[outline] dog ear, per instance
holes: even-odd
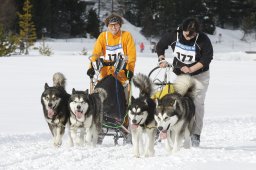
[[[49,86],[46,82],[44,88],[47,89],[49,88]]]
[[[72,89],[72,94],[76,93],[75,92],[75,88]]]

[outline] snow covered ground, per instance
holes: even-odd
[[[184,149],[173,155],[168,154],[160,143],[155,146],[156,153],[154,157],[146,158],[133,158],[132,145],[123,145],[114,146],[112,137],[105,138],[103,145],[94,148],[88,147],[80,147],[68,148],[67,143],[67,135],[64,136],[63,144],[59,149],[52,146],[51,136],[43,115],[40,98],[45,82],[52,84],[52,75],[56,72],[63,72],[67,79],[67,90],[70,94],[73,87],[77,89],[84,90],[89,88],[89,79],[86,74],[88,63],[88,56],[79,55],[84,47],[91,52],[95,40],[82,39],[62,40],[50,40],[46,42],[54,51],[54,55],[50,57],[40,56],[37,51],[32,51],[29,56],[22,56],[0,57],[0,64],[0,169],[63,169],[67,170],[72,169],[122,169],[126,170],[133,169],[187,169],[197,169],[201,170],[212,169],[253,170],[256,166],[256,113],[254,108],[256,100],[256,55],[243,53],[248,50],[255,50],[256,44],[254,40],[249,43],[239,41],[243,33],[239,31],[222,30],[218,28],[216,35],[210,37],[214,46],[214,59],[211,64],[211,79],[205,105],[206,109],[204,127],[201,137],[201,144],[200,148]],[[131,30],[138,46],[139,42],[143,41],[147,47],[144,53],[138,53],[136,69],[136,73],[141,72],[146,74],[157,65],[156,54],[150,53],[149,42],[138,33],[138,28],[134,28],[127,25],[123,25],[127,30]],[[222,42],[216,44],[218,33],[222,33]]]

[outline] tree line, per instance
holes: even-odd
[[[142,27],[142,32],[147,36],[158,36],[170,29],[176,29],[181,23],[185,18],[193,16],[198,18],[201,23],[203,31],[210,34],[214,34],[215,28],[217,26],[222,28],[235,29],[242,29],[246,33],[256,30],[256,0],[124,0],[125,6],[125,12],[124,16],[133,24],[139,27]]]
[[[165,32],[171,29],[176,29],[186,17],[193,16],[199,18],[203,31],[210,34],[214,34],[216,25],[222,28],[237,29],[242,29],[246,35],[256,30],[256,0],[166,0],[115,0],[114,10],[119,12],[125,18],[134,25],[142,28],[142,33],[147,37],[156,37],[160,36]],[[1,0],[0,13],[0,52],[4,42],[11,42],[14,44],[18,42],[25,42],[25,48],[30,46],[34,39],[39,39],[43,36],[54,38],[86,37],[88,35],[97,38],[100,32],[102,25],[102,19],[98,15],[98,9],[87,9],[88,2],[81,0]],[[98,3],[111,6],[111,1],[93,0]],[[13,35],[18,35],[19,39],[14,41]],[[23,10],[26,3],[29,3],[28,9]],[[30,33],[23,32],[29,30]],[[94,5],[99,7],[101,5]]]

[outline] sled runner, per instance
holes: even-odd
[[[98,88],[102,88],[107,92],[107,97],[103,103],[103,125],[102,132],[97,143],[101,143],[105,136],[113,136],[115,145],[118,144],[118,140],[123,137],[123,144],[127,143],[129,139],[128,139],[130,135],[128,129],[128,124],[127,107],[128,103],[125,96],[124,87],[121,83],[117,78],[119,71],[124,69],[126,60],[124,59],[117,59],[116,61],[105,63],[104,62],[103,58],[99,58],[97,61],[92,63],[93,68],[94,68],[96,73],[91,80],[90,86],[91,92]],[[116,72],[115,76],[111,75],[106,76],[102,79],[99,79],[99,76],[101,69],[106,66],[113,66]],[[126,85],[129,86],[129,84]]]

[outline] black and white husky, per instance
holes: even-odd
[[[195,110],[195,106],[193,101],[194,95],[195,97],[196,88],[200,88],[200,82],[188,75],[181,75],[176,78],[174,84],[175,93],[165,95],[162,99],[158,100],[156,110],[155,119],[157,123],[157,127],[160,132],[160,138],[165,141],[165,145],[167,150],[173,153],[177,152],[179,150],[183,140],[184,140],[184,148],[191,148],[191,139],[190,139],[192,124],[194,120]]]
[[[54,146],[59,147],[62,143],[62,137],[65,131],[65,127],[68,120],[69,115],[68,102],[70,96],[65,90],[65,84],[66,80],[63,74],[61,73],[55,73],[53,76],[53,85],[51,88],[46,82],[45,85],[44,90],[41,96],[41,102],[43,109],[45,119],[47,122],[51,132],[53,136],[53,140]]]
[[[103,89],[99,88],[94,90],[94,93],[90,94],[89,95],[88,90],[84,91],[77,91],[73,88],[71,96],[69,102],[70,115],[69,122],[69,129],[70,127],[69,136],[69,145],[74,147],[74,143],[80,146],[81,146],[85,143],[89,145],[95,146],[97,142],[98,138],[98,134],[100,133],[102,126],[103,112],[102,110],[103,106],[103,102],[106,97],[106,93]],[[78,129],[80,129],[80,136],[78,136]]]
[[[152,83],[148,77],[142,74],[139,74],[133,78],[133,82],[135,86],[136,87],[140,89],[140,93],[138,98],[136,98],[132,97],[131,103],[129,107],[128,108],[128,114],[130,123],[130,127],[132,136],[132,139],[134,154],[135,157],[139,157],[140,153],[144,152],[144,154],[146,157],[155,155],[154,154],[154,143],[156,132],[156,123],[154,119],[155,109],[156,111],[156,105],[154,101],[150,98],[153,88],[152,87]],[[143,141],[143,137],[145,137],[145,144]]]

